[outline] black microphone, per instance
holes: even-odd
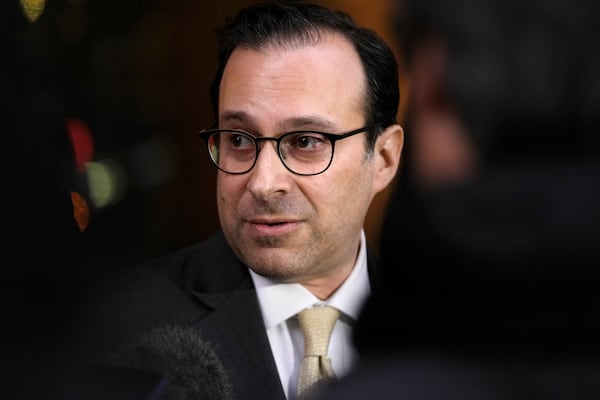
[[[200,400],[204,399],[217,400],[233,400],[232,387],[224,368],[214,351],[213,346],[203,340],[199,330],[192,328],[166,326],[152,330],[138,337],[111,355],[111,362],[118,366],[132,369],[160,373],[163,377],[164,388],[160,391],[160,400]]]

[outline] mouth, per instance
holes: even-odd
[[[250,218],[246,220],[251,224],[262,225],[267,225],[271,226],[297,222],[298,221],[292,220],[294,219],[272,218]]]
[[[267,223],[263,225],[265,225],[273,227],[274,226],[280,226],[286,223],[284,222],[277,222],[273,223]]]
[[[300,225],[300,221],[291,219],[278,219],[256,218],[253,219],[248,219],[247,221],[253,234],[261,236],[275,236],[289,233]]]

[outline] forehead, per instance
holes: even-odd
[[[288,121],[314,118],[321,121],[327,121],[334,127],[342,127],[364,121],[364,111],[365,75],[358,53],[347,39],[335,34],[324,34],[319,42],[300,46],[290,47],[271,46],[259,49],[240,47],[235,49],[226,66],[221,83],[219,101],[219,110],[220,124],[231,115],[242,115],[262,126],[266,123],[270,125],[283,125],[287,127]]]

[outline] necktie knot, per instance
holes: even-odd
[[[335,378],[335,374],[332,368],[330,359],[326,356],[332,330],[340,314],[337,309],[330,307],[313,307],[301,311],[297,316],[299,323],[304,335],[304,359],[301,367],[298,386],[299,398],[305,397],[315,387],[322,381]]]

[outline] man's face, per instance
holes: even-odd
[[[332,280],[342,282],[351,270],[356,259],[361,229],[370,203],[377,190],[373,184],[375,168],[367,155],[365,134],[359,134],[336,142],[333,163],[323,174],[312,176],[298,176],[286,169],[279,158],[274,141],[264,142],[254,168],[246,174],[233,175],[218,171],[217,196],[221,224],[226,237],[236,254],[251,268],[259,274],[288,282],[299,282],[309,286]],[[220,128],[240,129],[257,136],[278,137],[287,132],[297,130],[317,130],[335,133],[342,133],[362,127],[366,122],[362,108],[365,88],[365,76],[358,55],[349,42],[337,36],[326,35],[319,45],[290,49],[271,47],[259,51],[243,48],[235,49],[226,66],[220,87],[219,118]]]

